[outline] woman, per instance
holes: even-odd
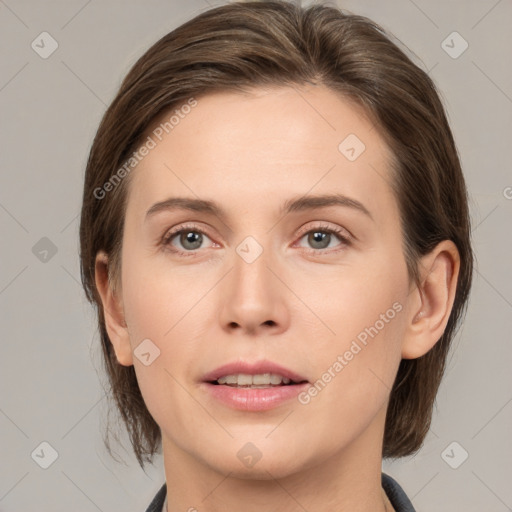
[[[399,458],[419,451],[426,435],[451,340],[464,311],[471,284],[473,262],[466,189],[454,141],[434,84],[371,20],[322,5],[303,8],[285,1],[235,2],[201,14],[160,39],[134,64],[100,124],[87,164],[80,231],[82,280],[88,299],[96,305],[104,355],[113,394],[141,467],[162,447],[166,480],[147,511],[282,510],[414,511],[400,484],[381,471],[382,458]]]

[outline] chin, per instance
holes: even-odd
[[[314,460],[307,457],[307,454],[302,453],[300,458],[291,448],[286,451],[277,447],[273,448],[268,445],[260,451],[251,443],[242,443],[239,449],[238,444],[234,450],[231,448],[216,456],[214,460],[204,461],[211,467],[220,473],[225,475],[230,474],[230,478],[237,478],[243,480],[268,480],[285,478],[306,469],[311,468],[320,463],[322,460]]]
[[[300,469],[295,462],[294,464],[282,460],[278,462],[274,463],[274,461],[265,461],[261,460],[252,467],[244,467],[242,463],[237,464],[236,462],[230,464],[225,462],[217,466],[216,469],[223,474],[229,474],[231,478],[236,478],[242,480],[258,480],[265,481],[284,478],[296,473]]]

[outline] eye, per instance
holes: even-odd
[[[349,235],[344,230],[327,226],[318,226],[317,228],[311,229],[303,234],[300,240],[306,239],[306,243],[310,246],[305,248],[314,252],[333,247],[333,241],[335,246],[336,238],[340,243],[337,244],[338,247],[342,248],[350,244]]]
[[[200,249],[205,239],[210,240],[210,238],[200,229],[195,226],[181,226],[180,228],[170,232],[164,238],[161,244],[174,252],[183,253],[195,251]]]
[[[299,242],[305,239],[309,247],[305,247],[299,243],[299,246],[310,252],[317,254],[320,252],[334,252],[350,245],[350,241],[351,237],[349,233],[339,228],[321,225],[304,232],[300,237]],[[205,240],[209,240],[212,244],[216,245],[206,234],[203,230],[198,227],[193,225],[187,226],[182,225],[166,234],[161,243],[163,247],[173,252],[185,256],[192,256],[196,254],[195,251],[201,249]],[[323,249],[328,249],[333,247],[338,247],[332,251],[326,251]]]

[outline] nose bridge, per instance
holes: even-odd
[[[250,235],[245,238],[239,243],[235,249],[234,259],[233,280],[234,291],[238,298],[243,300],[247,305],[264,300],[270,300],[272,290],[270,290],[271,285],[270,281],[271,273],[267,266],[271,266],[272,254],[268,236],[263,240],[259,237],[260,242],[255,237]]]
[[[222,321],[225,326],[236,326],[251,332],[265,326],[285,325],[287,317],[283,294],[284,289],[268,267],[272,268],[272,263],[275,259],[271,247],[270,236],[260,238],[261,242],[253,236],[246,236],[235,248],[232,261],[233,268],[229,278],[225,284],[222,295],[223,308]]]

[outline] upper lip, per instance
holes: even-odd
[[[307,381],[306,378],[278,364],[264,360],[255,362],[239,361],[228,363],[213,370],[204,375],[202,380],[205,382],[213,382],[223,376],[238,374],[248,374],[252,375],[268,373],[280,375],[287,378],[296,383]]]

